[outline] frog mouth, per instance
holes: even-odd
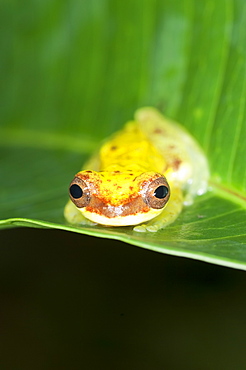
[[[99,224],[106,226],[126,226],[137,225],[150,220],[158,215],[162,212],[162,209],[149,209],[148,212],[138,212],[134,211],[134,213],[130,213],[128,208],[128,214],[126,209],[122,206],[113,206],[107,205],[100,213],[98,212],[87,210],[88,207],[81,209],[82,214],[88,219],[93,222]],[[110,217],[106,216],[110,214]]]
[[[89,205],[85,207],[85,213],[86,212],[103,216],[107,218],[111,218],[131,216],[135,216],[141,214],[145,214],[149,212],[151,208],[145,203],[142,197],[140,195],[123,204],[117,205],[113,205],[101,199],[96,196],[91,197]]]

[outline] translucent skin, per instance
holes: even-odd
[[[194,196],[203,194],[207,189],[207,181],[209,174],[206,158],[196,142],[181,126],[168,120],[155,109],[147,106],[136,111],[134,121],[128,122],[122,130],[118,132],[102,145],[100,150],[84,167],[85,169],[77,174],[77,178],[85,180],[90,189],[93,199],[86,207],[78,208],[70,199],[65,208],[64,215],[69,223],[82,225],[96,223],[109,226],[123,226],[136,225],[133,231],[142,232],[148,231],[155,232],[173,222],[179,216],[184,204],[191,204]],[[146,190],[150,183],[161,177],[165,176],[169,184],[171,194],[167,205],[160,209],[152,208],[143,200],[146,196]]]

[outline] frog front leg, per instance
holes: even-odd
[[[66,205],[64,211],[64,215],[67,221],[72,224],[78,225],[89,226],[93,226],[97,224],[93,222],[84,217],[83,215],[77,208],[71,200],[69,200]]]
[[[177,188],[173,188],[168,203],[160,215],[149,221],[145,224],[141,224],[134,227],[133,230],[137,232],[145,232],[147,231],[152,232],[156,232],[161,229],[165,228],[168,225],[174,222],[181,212],[183,207],[183,195],[181,189]]]

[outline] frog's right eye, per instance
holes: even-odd
[[[90,194],[89,189],[85,182],[80,177],[76,176],[71,183],[69,188],[69,192],[70,198],[75,205],[79,208],[82,208],[88,205],[90,201]]]
[[[155,209],[159,209],[163,208],[169,199],[170,195],[170,191],[168,183],[165,177],[163,176],[162,176],[151,181],[146,188],[144,194],[144,200],[150,207]]]

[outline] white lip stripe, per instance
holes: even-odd
[[[155,217],[161,213],[163,209],[151,209],[149,212],[145,213],[139,213],[135,215],[121,216],[120,216],[109,218],[103,215],[100,215],[96,213],[86,211],[85,209],[80,209],[80,211],[83,215],[85,217],[91,221],[92,221],[99,224],[111,226],[121,226],[136,225],[150,220]]]

